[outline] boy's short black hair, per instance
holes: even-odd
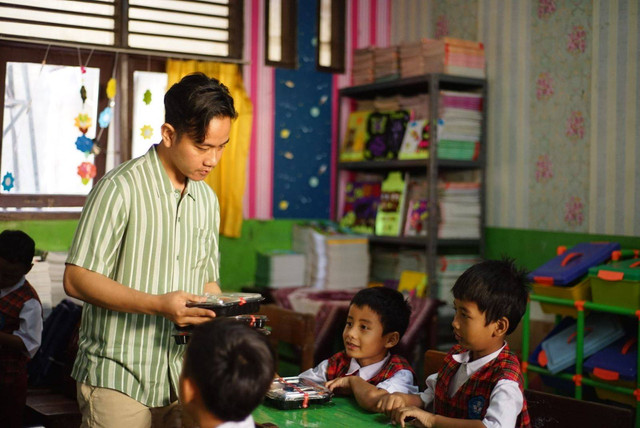
[[[35,243],[33,239],[23,231],[17,230],[5,230],[0,233],[0,257],[7,261],[14,263],[19,263],[25,266],[30,266],[32,265],[35,252]]]
[[[214,118],[227,118],[235,119],[238,115],[234,105],[234,101],[227,87],[216,79],[207,77],[204,73],[193,73],[184,77],[167,91],[164,97],[165,111],[165,122],[173,126],[179,137],[185,133],[198,143],[203,143],[209,123]]]
[[[454,297],[459,300],[475,302],[481,312],[485,313],[486,325],[505,316],[509,321],[509,327],[507,335],[514,331],[525,312],[530,288],[526,270],[518,268],[510,257],[500,260],[487,260],[479,263],[467,269],[457,280],[452,289]]]
[[[381,287],[370,287],[359,291],[351,300],[350,305],[354,305],[361,308],[367,306],[374,312],[379,315],[383,329],[383,335],[392,332],[398,332],[401,338],[408,327],[411,313],[411,308],[408,302],[400,292],[391,288]]]
[[[275,359],[265,335],[242,323],[229,318],[217,318],[211,321],[198,325],[193,331],[184,357],[183,375],[193,380],[199,390],[207,410],[223,421],[242,421],[259,405],[269,388],[275,375]]]

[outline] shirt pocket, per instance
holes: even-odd
[[[212,229],[196,228],[194,232],[194,269],[206,267],[209,260],[214,257],[213,251],[214,233]]]

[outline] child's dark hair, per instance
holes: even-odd
[[[0,233],[0,257],[7,261],[14,263],[19,263],[25,266],[31,266],[32,264],[35,253],[35,242],[29,235],[19,230],[5,230]]]
[[[374,312],[379,315],[383,329],[383,334],[394,332],[398,332],[401,338],[408,327],[411,313],[411,308],[408,302],[400,292],[391,288],[381,287],[370,287],[359,291],[351,300],[350,305],[354,305],[360,308],[367,306]]]
[[[232,119],[236,118],[238,114],[234,106],[234,101],[227,87],[216,79],[207,77],[204,73],[194,73],[184,77],[167,91],[164,98],[165,110],[165,122],[173,126],[179,137],[185,133],[198,143],[202,143],[206,135],[207,129],[211,119],[228,117]]]
[[[509,327],[507,335],[514,331],[525,312],[530,288],[526,270],[518,268],[510,257],[500,260],[487,260],[479,263],[467,269],[457,280],[452,289],[454,297],[459,300],[475,302],[481,312],[485,313],[486,325],[503,317],[507,318],[509,322]]]
[[[193,331],[184,359],[183,376],[191,378],[198,388],[207,410],[223,421],[240,421],[246,418],[261,402],[269,388],[275,375],[275,359],[265,336],[247,325],[229,318],[218,318],[197,326]]]

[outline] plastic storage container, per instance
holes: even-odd
[[[589,373],[591,377],[599,381],[632,389],[636,389],[637,363],[637,339],[634,335],[633,337],[625,337],[617,341],[611,345],[594,354],[584,362],[584,366],[585,372]],[[635,396],[596,387],[595,390],[599,398],[615,401],[630,405],[635,407],[637,402]]]
[[[187,307],[196,307],[210,309],[216,313],[216,316],[231,316],[245,314],[250,314],[258,311],[260,307],[260,302],[264,299],[262,295],[258,293],[238,293],[231,292],[225,293],[207,295],[207,300],[204,302],[187,302]]]
[[[610,264],[597,266],[589,269],[589,276],[591,280],[593,302],[597,303],[633,309],[640,309],[640,260],[636,259],[630,259],[614,262]]]
[[[238,315],[229,318],[235,319],[248,325],[254,328],[265,335],[269,335],[272,333],[265,328],[268,320],[267,315]],[[174,339],[178,345],[183,345],[188,343],[191,335],[191,332],[195,326],[191,325],[184,327],[180,327],[176,326],[176,330],[173,334]]]
[[[281,409],[293,409],[306,408],[312,404],[323,404],[329,402],[333,394],[328,388],[307,379],[296,377],[285,377],[283,378],[276,378],[272,383],[270,389],[267,393],[265,399],[266,403]]]
[[[530,281],[539,284],[558,286],[570,286],[574,285],[584,276],[588,273],[589,268],[603,263],[611,258],[611,253],[616,250],[620,250],[620,244],[612,242],[592,242],[590,243],[580,243],[566,251],[558,255],[532,272],[529,276]]]
[[[586,301],[591,301],[592,297],[592,293],[590,283],[590,278],[587,277],[574,286],[566,287],[562,287],[543,284],[533,283],[532,287],[535,294],[546,296],[573,300],[577,301],[581,300]],[[565,316],[577,317],[577,308],[568,306],[541,302],[540,304],[543,312],[548,313],[559,314]]]

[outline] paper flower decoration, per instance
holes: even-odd
[[[75,119],[75,126],[79,128],[80,131],[84,134],[87,132],[91,125],[92,121],[88,114],[84,113],[80,113]]]
[[[141,136],[145,139],[150,139],[153,135],[153,129],[152,127],[148,125],[144,125],[141,129]]]
[[[115,78],[111,78],[107,83],[106,92],[107,97],[110,99],[114,98],[116,94],[116,80]]]
[[[12,174],[13,173],[7,172],[3,178],[2,181],[2,186],[5,191],[10,191],[14,186],[15,179],[14,178]]]
[[[86,89],[84,85],[82,85],[80,90],[80,94],[83,104],[84,104],[87,98],[87,96]]]
[[[82,183],[86,185],[90,180],[96,176],[96,166],[89,162],[82,162],[77,168],[77,174],[82,178]]]
[[[93,140],[92,140],[84,135],[83,135],[79,137],[78,137],[75,143],[76,146],[79,151],[87,153],[91,152],[93,145]]]
[[[147,89],[144,94],[143,98],[143,102],[148,105],[151,103],[152,99],[152,94],[150,90],[148,89]]]
[[[107,128],[109,125],[111,121],[112,117],[112,111],[111,107],[108,106],[100,113],[98,121],[100,127],[103,128]]]

